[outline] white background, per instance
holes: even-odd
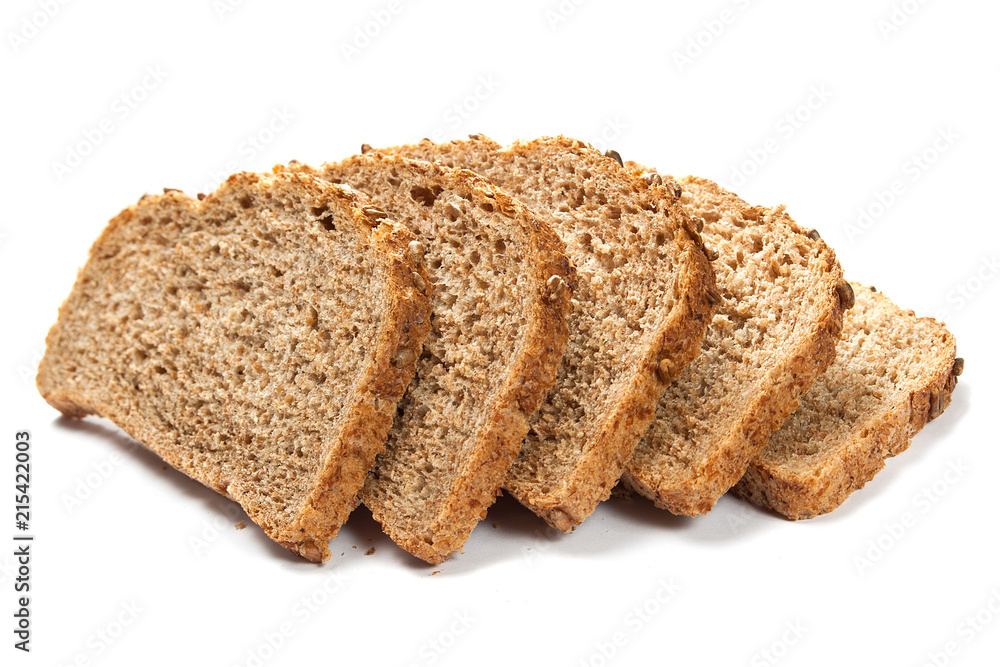
[[[468,664],[987,665],[1000,653],[1000,578],[997,530],[996,330],[998,95],[997,3],[982,1],[708,2],[472,2],[367,0],[351,3],[264,2],[48,2],[7,0],[0,15],[2,76],[0,262],[2,302],[0,540],[12,545],[14,433],[32,431],[33,653],[13,650],[13,547],[0,547],[0,663],[133,665]],[[967,368],[948,411],[919,434],[910,449],[832,515],[793,524],[727,497],[700,520],[677,519],[640,500],[607,502],[572,535],[555,535],[509,498],[498,503],[461,553],[439,567],[428,567],[396,548],[362,509],[341,532],[326,566],[303,563],[268,541],[254,525],[238,532],[239,508],[170,469],[104,421],[65,422],[37,396],[32,379],[47,331],[91,244],[108,219],[145,192],[171,186],[193,193],[210,188],[230,171],[268,169],[277,162],[339,160],[366,142],[376,146],[483,132],[502,142],[564,132],[675,174],[695,173],[721,181],[755,204],[787,204],[791,215],[833,244],[849,278],[874,284],[905,308],[942,317],[957,336]]]

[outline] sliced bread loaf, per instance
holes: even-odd
[[[145,197],[112,220],[95,244],[49,335],[36,380],[41,396],[67,416],[105,415],[181,472],[238,502],[268,536],[308,559],[321,562],[329,557],[328,543],[356,504],[356,496],[384,442],[397,404],[412,376],[430,320],[425,271],[410,260],[407,249],[415,237],[356,191],[299,175],[243,174],[232,175],[216,192],[199,201],[176,191]]]
[[[835,509],[883,468],[886,459],[907,449],[914,435],[948,406],[958,378],[964,367],[963,359],[956,359],[956,341],[943,324],[933,319],[916,317],[912,311],[903,311],[875,289],[855,283],[856,304],[845,316],[844,330],[837,348],[837,358],[801,400],[800,406],[775,434],[733,490],[734,494],[792,519],[809,518]]]
[[[461,547],[494,500],[527,431],[529,419],[553,381],[567,338],[566,316],[574,281],[562,242],[540,218],[475,173],[376,153],[370,153],[316,169],[294,164],[289,168],[313,173],[326,180],[348,183],[370,194],[376,202],[408,225],[422,245],[414,254],[421,255],[436,286],[432,302],[432,330],[418,363],[416,376],[401,404],[384,453],[379,458],[360,496],[390,537],[406,550],[431,563],[439,563]]]
[[[690,177],[680,180],[683,204],[693,218],[703,222],[702,238],[719,256],[713,263],[722,299],[703,342],[701,356],[685,369],[660,400],[653,426],[638,445],[622,482],[675,514],[694,516],[708,512],[716,502],[743,474],[787,416],[794,410],[798,398],[831,362],[842,324],[842,314],[853,298],[832,250],[814,233],[797,226],[781,208],[768,209],[749,205],[709,180]],[[632,163],[638,174],[646,169]]]
[[[506,149],[482,135],[472,135],[469,140],[438,144],[428,141],[383,150],[479,172],[545,217],[563,240],[580,277],[569,322],[570,340],[554,386],[533,419],[520,455],[504,485],[519,501],[555,527],[566,532],[584,520],[610,494],[639,439],[651,422],[657,400],[674,377],[697,354],[714,298],[713,276],[698,234],[678,204],[676,186],[659,178],[644,180],[625,170],[617,154],[603,155],[584,143],[562,137],[515,143]]]

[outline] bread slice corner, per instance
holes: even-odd
[[[956,356],[956,340],[942,323],[899,308],[873,287],[852,283],[857,303],[847,314],[835,361],[803,397],[798,408],[775,434],[734,489],[733,494],[791,519],[805,519],[832,511],[874,477],[884,467],[886,459],[907,450],[915,434],[947,408],[965,362]]]
[[[660,400],[652,426],[636,450],[621,481],[662,508],[685,517],[706,514],[729,488],[736,484],[775,431],[796,406],[799,397],[832,361],[845,310],[854,299],[834,254],[815,231],[802,228],[782,208],[753,207],[708,179],[689,177],[677,180],[683,191],[682,204],[699,224],[703,240],[713,249],[718,292],[722,296],[701,346],[701,355],[685,369]],[[629,164],[636,172],[654,173],[634,163]]]
[[[266,175],[243,173],[233,175],[215,192],[195,200],[177,191],[145,197],[113,219],[97,240],[49,335],[36,380],[40,394],[68,417],[105,416],[181,472],[239,503],[270,538],[311,561],[329,559],[328,544],[348,515],[377,453],[381,450],[397,403],[411,378],[430,324],[428,274],[408,257],[413,236],[359,192],[296,174]]]

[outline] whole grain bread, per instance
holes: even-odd
[[[438,144],[429,141],[381,150],[477,171],[546,218],[563,240],[580,277],[569,322],[570,340],[556,382],[533,419],[521,452],[504,485],[519,501],[555,527],[566,532],[590,515],[600,501],[608,498],[634,448],[652,420],[656,403],[668,384],[697,353],[715,294],[713,276],[699,235],[679,205],[677,185],[655,178],[644,180],[627,171],[616,154],[603,155],[582,142],[562,137],[549,137],[504,147],[481,135],[471,135],[469,140]]]
[[[718,257],[713,261],[722,301],[715,312],[698,358],[687,367],[661,398],[653,425],[637,448],[622,479],[625,484],[675,514],[694,516],[708,512],[725,492],[737,482],[777,428],[796,407],[797,399],[831,363],[842,324],[842,314],[853,298],[833,252],[816,234],[799,226],[780,208],[753,207],[709,180],[691,177],[680,180],[683,207],[702,225],[702,236]],[[629,166],[639,174],[648,170],[633,163]]]
[[[809,518],[835,509],[883,468],[886,459],[907,449],[914,435],[948,406],[958,378],[964,367],[963,359],[956,359],[956,340],[941,322],[902,310],[873,288],[854,283],[857,304],[846,314],[843,334],[837,349],[837,358],[801,400],[799,408],[770,439],[768,444],[733,490],[734,494],[792,519]]]
[[[528,429],[528,421],[552,383],[567,340],[566,317],[575,280],[561,241],[537,215],[476,174],[395,156],[370,153],[314,169],[297,164],[290,167],[331,181],[348,183],[370,194],[378,204],[407,224],[423,246],[420,250],[434,284],[432,327],[414,380],[401,403],[384,453],[379,457],[360,497],[394,542],[429,563],[439,563],[461,547],[494,500]]]
[[[43,398],[67,416],[104,415],[180,471],[239,503],[268,536],[307,559],[324,562],[329,556],[328,543],[346,519],[391,425],[396,405],[413,374],[430,321],[426,273],[407,256],[413,235],[356,191],[296,174],[273,175],[236,174],[200,202],[176,191],[145,197],[113,219],[97,240],[49,335],[36,380]]]

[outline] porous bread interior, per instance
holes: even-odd
[[[98,241],[91,261],[64,307],[56,340],[51,340],[48,372],[72,397],[89,395],[96,406],[113,406],[122,415],[145,422],[161,436],[157,450],[166,461],[241,503],[252,519],[271,533],[293,519],[314,487],[326,444],[334,439],[343,406],[363,370],[383,318],[381,299],[374,289],[383,279],[353,221],[351,206],[337,197],[321,202],[295,185],[276,178],[268,189],[225,187],[201,204],[175,193],[140,203],[134,213]]]
[[[847,314],[835,361],[802,398],[798,409],[773,436],[755,463],[781,475],[803,478],[821,467],[825,460],[839,455],[847,443],[864,435],[863,426],[874,417],[892,410],[909,411],[910,394],[928,385],[942,372],[942,363],[950,370],[954,358],[955,348],[953,336],[938,322],[902,311],[883,296],[866,287],[855,284],[856,304]]]
[[[429,544],[441,539],[440,531],[472,529],[446,525],[453,488],[463,475],[477,475],[464,467],[474,448],[485,446],[479,439],[516,358],[528,318],[542,291],[536,273],[538,262],[527,236],[492,199],[467,187],[443,187],[449,183],[431,173],[408,167],[401,162],[387,169],[381,162],[359,159],[325,166],[320,172],[325,179],[347,183],[369,194],[377,204],[401,218],[425,247],[424,261],[435,288],[431,298],[432,324],[412,383],[397,407],[397,415],[383,454],[379,456],[361,496],[367,505],[389,513],[382,521]],[[489,491],[492,499],[503,473]],[[517,438],[511,456],[516,454]]]
[[[755,398],[767,394],[780,379],[774,376],[794,349],[814,333],[816,313],[828,311],[829,295],[820,280],[830,272],[829,259],[806,234],[778,211],[746,206],[732,206],[724,193],[695,179],[681,179],[682,202],[692,216],[704,220],[702,239],[720,255],[713,263],[721,302],[717,305],[702,344],[700,356],[683,371],[661,398],[653,426],[637,447],[628,472],[649,489],[692,489],[692,499],[667,507],[675,512],[696,514],[707,511],[728,486],[719,487],[709,498],[693,499],[712,481],[698,477],[719,472],[705,469],[722,442],[745,439],[751,434],[743,432]],[[750,452],[730,483],[735,483],[755,452]],[[787,409],[795,407],[790,400]]]
[[[658,343],[675,303],[682,298],[676,267],[678,249],[673,236],[681,232],[666,213],[672,204],[658,191],[629,176],[612,160],[582,146],[538,150],[530,144],[517,143],[504,150],[490,140],[475,140],[456,144],[423,143],[389,150],[476,171],[508,191],[517,199],[550,216],[547,220],[565,242],[568,255],[577,269],[578,283],[568,321],[570,336],[555,384],[534,417],[520,456],[511,469],[506,485],[519,497],[552,493],[585,455],[585,448],[601,440],[601,420],[621,394],[629,390],[637,373],[645,372],[645,357]],[[606,499],[621,469],[608,472],[612,479],[594,481],[605,486],[601,493]],[[609,462],[608,468],[624,466],[624,460]]]

